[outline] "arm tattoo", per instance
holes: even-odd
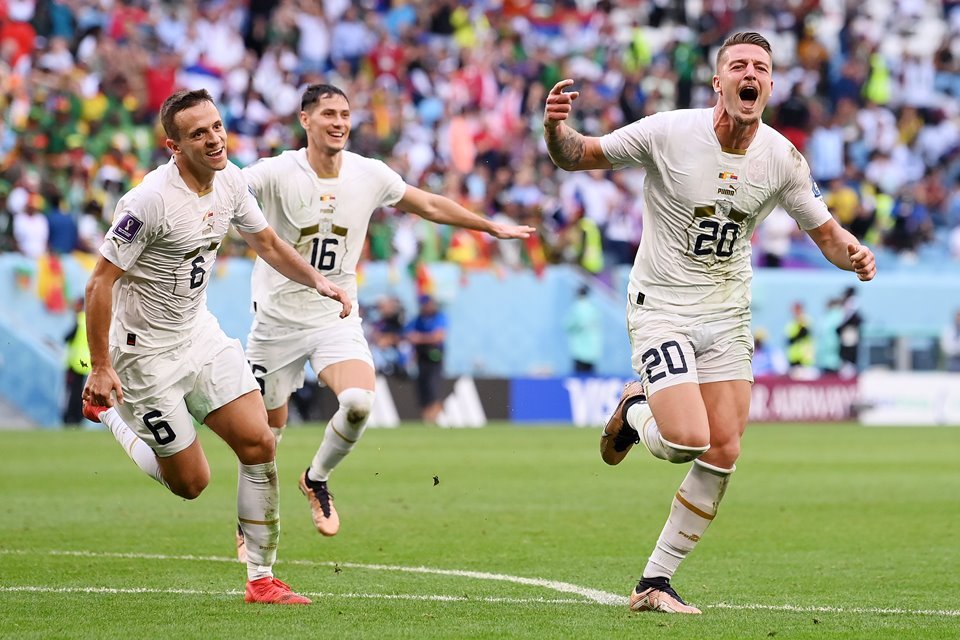
[[[559,126],[551,132],[549,129],[546,136],[547,149],[551,158],[557,166],[565,170],[575,170],[583,159],[585,154],[585,143],[584,138],[581,134],[566,126]]]

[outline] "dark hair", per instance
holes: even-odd
[[[756,32],[738,32],[728,37],[721,46],[717,54],[716,64],[718,69],[720,67],[722,58],[727,49],[733,46],[741,44],[747,44],[759,46],[772,56],[772,50],[769,41],[763,36]]]
[[[301,101],[301,111],[307,111],[318,103],[321,98],[337,95],[342,96],[349,104],[349,100],[344,92],[339,88],[330,84],[320,83],[316,83],[308,86],[303,93]]]
[[[160,112],[160,120],[166,136],[173,140],[180,140],[180,133],[174,122],[175,116],[180,112],[206,102],[215,103],[212,97],[206,89],[191,90],[179,90],[169,96],[162,105]]]

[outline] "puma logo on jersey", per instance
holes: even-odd
[[[718,194],[730,196],[735,196],[737,192],[738,186],[736,185],[723,185],[718,188],[717,191]]]

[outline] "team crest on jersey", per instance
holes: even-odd
[[[759,161],[755,161],[750,163],[747,168],[746,175],[747,180],[755,184],[763,184],[767,179],[767,166],[765,162]]]
[[[143,222],[128,212],[120,219],[113,229],[113,234],[120,239],[128,243],[133,241],[137,236],[143,226]]]

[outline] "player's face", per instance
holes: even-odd
[[[180,135],[180,140],[167,142],[175,154],[179,154],[190,166],[201,170],[218,171],[226,167],[228,161],[226,149],[227,134],[216,106],[210,102],[203,102],[176,114],[174,120]]]
[[[757,123],[770,97],[773,85],[771,56],[761,47],[751,44],[739,44],[730,47],[725,52],[713,81],[714,88],[719,94],[719,98],[726,113],[739,124],[746,125]]]
[[[351,116],[349,104],[343,96],[333,94],[323,97],[308,111],[302,111],[300,115],[301,123],[308,136],[309,144],[321,151],[332,154],[344,150],[351,128]]]

